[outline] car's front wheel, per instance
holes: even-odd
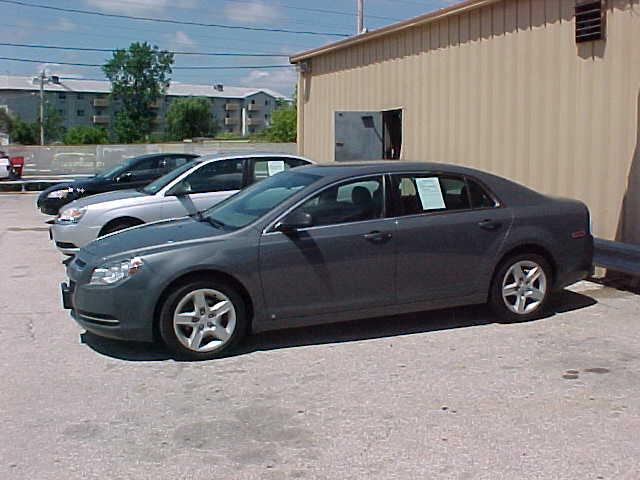
[[[167,297],[161,309],[159,328],[161,336],[166,345],[180,357],[201,360],[215,358],[228,351],[245,336],[248,323],[245,304],[240,294],[233,288],[224,282],[213,280],[196,280],[188,283],[178,288]]]
[[[551,291],[551,269],[547,260],[542,255],[525,253],[513,256],[504,261],[500,266],[494,277],[490,297],[490,304],[493,309],[504,321],[513,322],[526,321],[538,318],[543,315],[547,306]]]

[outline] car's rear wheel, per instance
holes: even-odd
[[[159,327],[161,336],[166,345],[180,357],[201,360],[216,358],[228,351],[246,335],[248,323],[244,301],[239,293],[224,282],[212,280],[196,280],[188,283],[178,288],[166,298],[161,311]]]
[[[490,297],[490,304],[494,311],[505,321],[512,322],[525,321],[538,318],[544,314],[550,297],[552,280],[551,269],[547,260],[542,255],[525,253],[510,257],[501,264],[494,277]]]

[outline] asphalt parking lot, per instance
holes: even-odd
[[[585,281],[554,297],[553,315],[538,321],[509,325],[496,323],[487,309],[477,307],[367,320],[347,324],[265,334],[252,337],[235,356],[208,362],[176,362],[161,347],[104,340],[84,334],[60,306],[59,283],[65,279],[61,257],[49,243],[44,217],[36,212],[34,194],[0,195],[0,369],[0,479],[296,479],[640,479],[640,297]]]

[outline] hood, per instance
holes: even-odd
[[[100,257],[105,258],[121,254],[140,254],[172,245],[180,246],[183,242],[205,239],[210,241],[212,237],[224,236],[227,232],[216,227],[205,221],[200,222],[188,217],[180,220],[169,220],[152,223],[132,228],[103,237],[92,242],[80,250],[79,257],[83,258],[83,252],[88,257]]]
[[[68,188],[72,188],[81,192],[85,189],[89,188],[93,184],[97,181],[92,177],[90,178],[85,178],[72,180],[65,182],[58,183],[47,188],[41,192],[40,197],[46,197],[50,192]]]
[[[93,195],[76,200],[73,204],[74,207],[79,208],[94,204],[118,200],[148,196],[145,194],[134,189],[130,190],[119,190],[103,193]]]

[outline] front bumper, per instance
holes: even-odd
[[[97,238],[101,227],[88,227],[79,223],[75,224],[65,224],[55,223],[50,226],[50,238],[54,243],[57,249],[62,253],[66,255],[75,255],[79,249]]]
[[[150,342],[154,340],[153,327],[153,317],[154,305],[149,299],[146,280],[137,277],[144,275],[141,273],[113,286],[99,286],[87,285],[93,269],[79,266],[77,258],[68,264],[67,271],[70,281],[61,285],[61,289],[63,308],[70,310],[71,317],[84,329],[99,336],[122,340]]]

